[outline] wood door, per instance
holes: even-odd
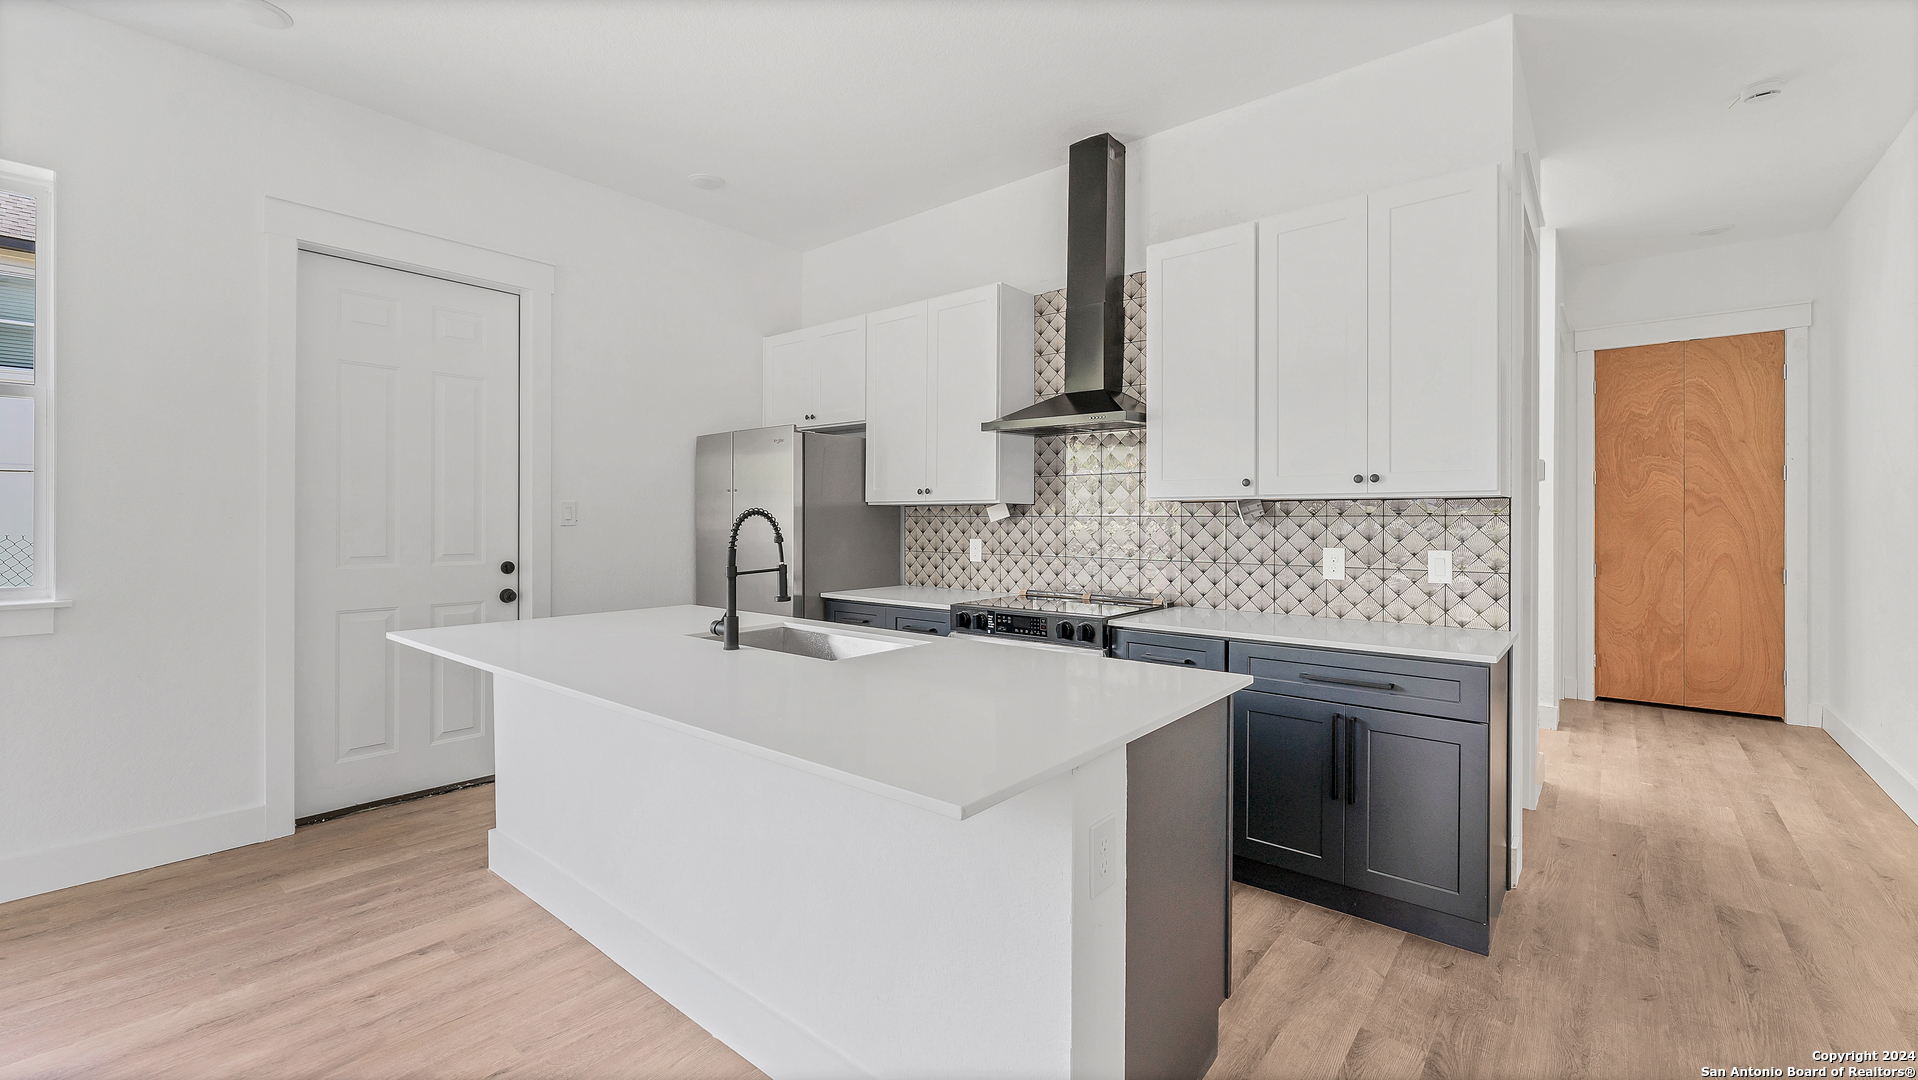
[[[494,770],[489,687],[481,671],[389,643],[388,631],[515,619],[518,607],[501,593],[519,582],[503,566],[518,557],[518,299],[515,295],[305,251],[299,255],[296,462],[296,816],[309,815],[488,775]]]
[[[1782,331],[1687,342],[1685,357],[1685,703],[1695,707],[1782,717],[1784,706],[1784,344]]]
[[[1259,230],[1258,418],[1259,494],[1262,498],[1357,497],[1366,493],[1368,394],[1366,236],[1367,200],[1361,196],[1260,221]]]
[[[1499,183],[1495,166],[1484,167],[1368,195],[1367,245],[1368,454],[1364,497],[1419,497],[1444,494],[1497,494],[1500,480],[1501,424]]]
[[[1784,345],[1781,331],[1602,351],[1597,354],[1596,505],[1598,696],[1781,717],[1784,706]]]
[[[1147,497],[1153,500],[1254,498],[1257,445],[1257,225],[1249,223],[1155,245],[1148,249],[1147,374]]]
[[[1599,352],[1597,361],[1595,547],[1596,562],[1596,693],[1601,697],[1679,704],[1684,703],[1684,342]]]

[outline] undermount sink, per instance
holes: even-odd
[[[920,643],[895,641],[851,635],[815,631],[784,625],[740,631],[739,642],[742,647],[781,652],[825,660],[837,660],[906,648]],[[710,634],[694,635],[710,638]]]

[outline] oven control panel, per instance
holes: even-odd
[[[989,609],[954,606],[951,615],[952,632],[1024,638],[1093,649],[1103,649],[1106,643],[1105,619],[1056,616],[1035,613],[996,611]]]

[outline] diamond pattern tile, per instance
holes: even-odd
[[[1167,503],[1145,500],[1143,480],[1149,449],[1139,431],[1034,439],[1035,501],[1000,522],[987,521],[980,506],[909,507],[903,512],[902,543],[906,583],[1015,591],[1021,588],[1102,589],[1163,595],[1177,604],[1438,625],[1503,627],[1509,623],[1510,503],[1504,499],[1288,500],[1262,504],[1263,516],[1246,521],[1230,503]],[[1042,396],[1062,392],[1066,291],[1062,289],[1034,295],[1034,390]],[[1145,400],[1147,283],[1141,273],[1124,279],[1125,389]],[[1347,549],[1348,580],[1324,583],[1317,568],[1321,545],[1332,541]],[[1424,582],[1425,553],[1435,547],[1454,551],[1455,577],[1450,587]],[[974,536],[984,541],[985,560],[974,565],[964,553]]]

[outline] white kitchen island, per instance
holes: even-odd
[[[493,869],[771,1077],[1200,1077],[1216,1050],[1216,1010],[1226,987],[1229,879],[1227,698],[1249,678],[959,637],[941,639],[743,614],[742,633],[781,625],[845,635],[856,655],[834,660],[751,647],[728,653],[702,632],[721,612],[690,606],[396,632],[392,640],[493,673],[498,813],[490,849]]]

